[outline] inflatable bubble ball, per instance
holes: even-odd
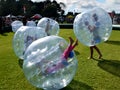
[[[107,12],[104,10],[98,7],[96,7],[92,9],[81,13],[82,14],[78,14],[75,18],[73,28],[74,26],[74,32],[79,41],[83,44],[87,46],[93,46],[100,43],[105,41],[108,40],[109,36],[110,37],[112,29],[112,21],[108,13],[109,12]]]
[[[29,45],[34,41],[40,38],[42,38],[46,36],[47,36],[43,29],[39,27],[33,27],[27,26],[23,26],[19,28],[14,35],[13,40],[13,48],[16,55],[17,56],[21,59],[25,59],[23,57],[26,50]]]
[[[44,28],[44,29],[48,36],[53,35],[58,35],[60,30],[60,28],[58,22],[50,18],[45,17],[41,19],[38,21],[38,22],[37,26],[40,27]]]
[[[35,41],[28,47],[25,53],[24,58],[25,59],[23,65],[23,69],[25,76],[27,79],[33,86],[44,89],[45,90],[58,90],[67,86],[72,80],[76,72],[78,62],[77,61],[76,56],[73,50],[72,53],[73,54],[75,55],[71,57],[66,60],[67,59],[62,58],[62,55],[65,49],[67,48],[68,44],[64,39],[58,36],[48,36],[43,38],[42,38]]]
[[[11,23],[13,33],[14,32],[16,32],[22,25],[23,27],[23,23],[21,22],[22,21],[16,20]]]

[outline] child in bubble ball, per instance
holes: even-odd
[[[69,64],[67,60],[69,59],[67,58],[72,58],[74,55],[72,51],[78,44],[78,38],[75,43],[74,42],[74,40],[70,37],[69,36],[70,44],[68,46],[64,51],[62,55],[61,60],[57,63],[51,66],[46,68],[45,73],[49,74],[52,73],[56,72],[56,70],[58,70],[68,65]],[[72,44],[74,43],[74,45]]]
[[[92,44],[99,43],[101,40],[101,38],[98,33],[98,29],[100,25],[100,23],[98,21],[98,17],[96,13],[92,15],[93,21],[95,22],[95,26],[93,26],[89,25],[89,21],[88,23],[86,20],[85,25],[89,27],[87,28],[91,31],[89,32],[92,32],[94,37],[92,43],[91,41]],[[101,59],[102,55],[99,49],[96,45],[92,45],[94,46],[90,46],[90,57],[87,58],[90,59],[94,59],[93,56],[93,49],[95,49],[99,55],[99,57],[97,58]]]

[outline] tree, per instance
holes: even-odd
[[[61,9],[60,4],[59,4],[54,0],[52,1],[54,2],[50,2],[50,0],[46,1],[44,3],[44,8],[42,14],[43,12],[43,16],[50,17],[58,17],[59,15],[59,13],[60,11],[62,15],[63,13],[65,12]]]
[[[50,5],[46,6],[43,10],[43,14],[42,12],[43,16],[48,17],[57,17],[58,16],[57,9],[55,5]]]
[[[54,0],[53,1],[52,3],[51,0],[47,0],[43,2],[35,3],[34,3],[30,0],[16,0],[18,1],[14,0],[5,0],[7,1],[1,0],[0,3],[0,15],[4,16],[9,14],[18,15],[24,15],[24,12],[23,7],[27,8],[25,9],[26,13],[25,15],[29,16],[29,17],[35,14],[41,14],[42,16],[51,17],[58,17],[60,11],[62,15],[64,12],[64,10],[62,10],[60,5],[65,5],[63,4],[59,4]]]

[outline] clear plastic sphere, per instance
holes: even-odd
[[[36,25],[35,21],[34,21],[30,20],[32,21],[27,21],[26,26],[35,26],[36,28]]]
[[[93,46],[100,43],[105,41],[108,40],[109,36],[110,37],[112,29],[112,21],[108,13],[104,10],[98,7],[92,9],[77,15],[75,18],[74,23],[74,32],[79,41],[85,45],[89,46]]]
[[[44,29],[48,36],[53,35],[58,35],[59,34],[59,30],[60,30],[58,22],[50,18],[45,17],[41,19],[38,21],[38,22],[37,26],[40,27],[44,28]]]
[[[15,22],[14,20],[11,24],[13,33],[14,32],[16,32],[22,25],[23,27],[23,23],[21,21],[17,20]]]
[[[41,88],[47,90],[57,90],[63,88],[69,84],[72,80],[76,72],[78,62],[77,61],[74,51],[73,50],[74,55],[73,57],[69,57],[67,62],[64,62],[67,60],[63,60],[61,57],[68,44],[63,38],[56,36],[49,36],[42,38],[35,41],[28,47],[25,53],[25,59],[23,65],[23,70],[26,77],[29,82],[33,85],[39,88]],[[62,65],[64,64],[65,66]]]
[[[15,53],[20,59],[24,59],[23,56],[28,46],[34,41],[40,38],[42,38],[46,36],[47,36],[43,29],[39,27],[33,27],[27,26],[23,26],[19,28],[15,34],[13,40],[13,48]]]

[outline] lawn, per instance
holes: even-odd
[[[103,55],[103,59],[101,60],[97,59],[97,55],[96,51],[94,55],[96,59],[97,60],[88,60],[87,58],[89,55],[90,54],[89,47],[85,46],[79,42],[79,45],[75,48],[75,52],[78,60],[78,68],[75,76],[70,84],[66,87],[61,90],[120,90],[120,48],[120,31],[118,30],[113,30],[111,35],[108,41],[100,44],[98,46],[101,51]],[[22,70],[22,65],[21,67],[22,62],[19,59],[15,54],[12,47],[12,40],[14,33],[10,32],[11,33],[5,33],[4,35],[0,35],[0,90],[41,90],[43,89],[39,89],[31,85],[26,79]],[[62,29],[59,35],[64,38],[68,41],[68,37],[70,36],[74,38],[75,40],[75,37],[72,29]]]

